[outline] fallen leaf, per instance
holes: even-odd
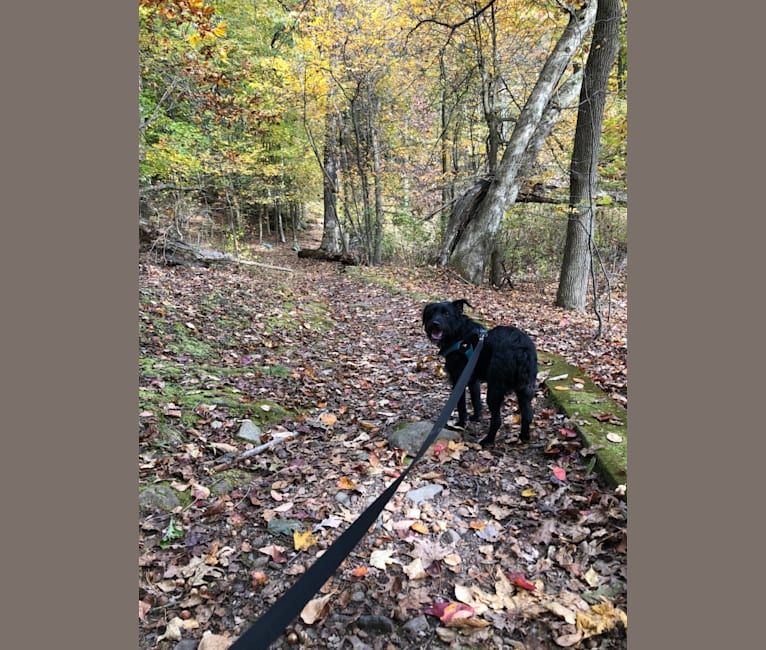
[[[351,573],[351,575],[358,578],[366,576],[368,573],[368,568],[365,566],[361,566],[354,569]]]
[[[564,469],[558,466],[555,466],[552,471],[554,476],[560,481],[565,481],[566,479],[566,473]]]
[[[328,608],[328,604],[335,594],[331,593],[325,596],[309,601],[300,613],[300,617],[306,624],[311,625],[322,618],[327,612]]]
[[[627,615],[620,608],[615,608],[607,601],[591,606],[590,611],[585,612],[581,611],[577,613],[576,623],[578,631],[581,631],[584,638],[598,635],[611,630],[620,622],[627,628]]]
[[[317,540],[310,530],[303,533],[297,531],[293,531],[294,547],[296,551],[307,550],[316,544]]]
[[[256,570],[251,572],[251,585],[254,587],[259,587],[264,585],[268,581],[268,577],[264,572],[259,570]]]
[[[260,552],[271,557],[272,561],[279,564],[285,563],[287,559],[284,553],[286,549],[284,547],[272,544],[258,549]]]
[[[337,421],[337,417],[331,413],[324,413],[319,416],[320,420],[325,426],[330,427],[334,425]]]
[[[196,650],[227,650],[232,644],[232,639],[221,635],[211,634],[206,632],[203,636]]]
[[[415,558],[412,562],[402,567],[404,572],[410,580],[419,580],[427,577],[421,558]]]
[[[618,434],[613,432],[609,432],[606,436],[607,440],[611,442],[616,443],[622,442],[622,437]]]
[[[386,550],[380,549],[381,550],[376,550],[371,553],[370,564],[375,567],[386,571],[388,564],[399,563],[399,561],[392,558],[395,551],[390,549]]]
[[[587,572],[582,576],[591,587],[595,587],[599,584],[601,580],[601,576],[591,567],[590,567]]]
[[[545,604],[546,609],[565,620],[568,624],[573,625],[576,623],[577,618],[577,614],[568,608],[556,601],[550,601]]]
[[[520,588],[530,591],[536,591],[536,586],[527,580],[522,573],[514,572],[508,573],[508,577],[513,585]]]
[[[428,534],[430,531],[427,525],[419,521],[412,523],[410,528],[415,531],[422,534]]]
[[[339,489],[344,490],[356,490],[356,484],[351,480],[345,477],[341,477],[337,482],[336,485]]]
[[[537,494],[535,490],[531,488],[527,488],[521,492],[521,496],[526,498],[530,498],[536,496],[537,496]]]
[[[561,647],[570,647],[575,645],[581,641],[583,637],[581,632],[575,632],[577,633],[563,635],[555,639],[555,643]]]
[[[138,615],[140,620],[144,621],[146,613],[151,609],[151,604],[144,601],[140,600],[138,605],[139,609]]]
[[[600,422],[608,422],[614,424],[621,425],[622,421],[613,413],[610,412],[608,413],[592,414],[592,417],[596,419]]]

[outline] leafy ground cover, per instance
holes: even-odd
[[[473,316],[490,326],[506,322],[527,329],[541,350],[557,354],[579,367],[615,401],[627,407],[626,293],[618,286],[611,297],[611,317],[607,334],[594,342],[594,317],[567,313],[552,306],[556,287],[523,286],[501,292],[471,287],[442,269],[348,268],[298,258],[287,246],[253,252],[261,262],[292,268],[292,272],[256,267],[161,267],[142,257],[139,267],[139,644],[144,649],[192,648],[205,632],[233,638],[267,610],[407,464],[408,454],[389,445],[387,436],[402,424],[436,418],[450,392],[437,352],[421,333],[420,312],[425,300],[466,298],[474,305]],[[591,458],[571,434],[572,424],[547,404],[542,388],[538,393],[532,445],[519,446],[513,398],[506,399],[505,420],[494,449],[484,451],[476,443],[488,421],[471,425],[461,440],[437,443],[418,465],[372,529],[274,647],[349,648],[627,648],[627,506],[592,470]],[[235,463],[231,459],[256,445],[237,436],[244,419],[256,424],[265,442],[292,432],[296,437]]]

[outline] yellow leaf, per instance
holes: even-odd
[[[537,494],[534,489],[530,488],[527,488],[521,492],[521,496],[526,497],[533,497]]]
[[[627,616],[622,610],[615,608],[608,602],[603,602],[592,606],[590,610],[586,612],[581,611],[577,613],[576,625],[578,630],[582,632],[584,638],[598,635],[611,630],[621,621],[627,629]]]
[[[201,38],[199,34],[197,33],[191,33],[193,34],[189,35],[188,40],[189,41],[191,45],[195,46],[201,42]]]
[[[317,543],[317,540],[310,530],[303,533],[296,531],[293,532],[294,540],[294,546],[295,550],[307,550]]]
[[[411,529],[422,534],[428,534],[430,531],[428,527],[424,524],[418,521],[419,522],[415,522],[411,525]]]
[[[223,19],[212,31],[213,34],[219,37],[222,37],[226,35],[226,31],[227,27],[226,23]]]
[[[337,422],[337,418],[334,414],[330,413],[322,413],[319,418],[322,423],[326,426],[333,426]]]
[[[342,477],[337,481],[336,485],[339,489],[346,490],[352,490],[356,489],[355,483],[346,477]]]
[[[569,387],[565,386],[554,386],[554,390],[565,391],[569,391],[570,389]]]

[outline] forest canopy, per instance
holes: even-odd
[[[323,247],[351,254],[363,264],[446,262],[445,237],[455,206],[470,192],[491,181],[547,59],[573,16],[589,3],[554,0],[490,0],[480,3],[458,0],[347,0],[341,3],[324,0],[220,0],[139,0],[139,146],[140,216],[188,241],[206,241],[234,247],[247,236],[284,242],[311,221],[324,225]],[[499,257],[493,283],[530,273],[551,275],[560,263],[566,230],[569,177],[578,102],[576,96],[560,107],[539,149],[521,172],[519,193],[493,237]],[[627,4],[622,2],[618,50],[609,77],[598,153],[595,244],[602,246],[604,263],[617,269],[626,259]],[[585,36],[560,79],[559,90],[584,69],[592,41]]]

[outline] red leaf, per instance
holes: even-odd
[[[516,587],[531,591],[535,591],[536,586],[530,582],[524,577],[523,573],[512,572],[508,574],[509,579]]]
[[[446,608],[449,604],[448,602],[434,602],[431,606],[424,610],[424,613],[430,615],[435,616],[440,618],[443,615]]]
[[[557,466],[553,468],[553,474],[557,479],[561,481],[565,481],[566,479],[566,473],[564,469],[558,466]]]

